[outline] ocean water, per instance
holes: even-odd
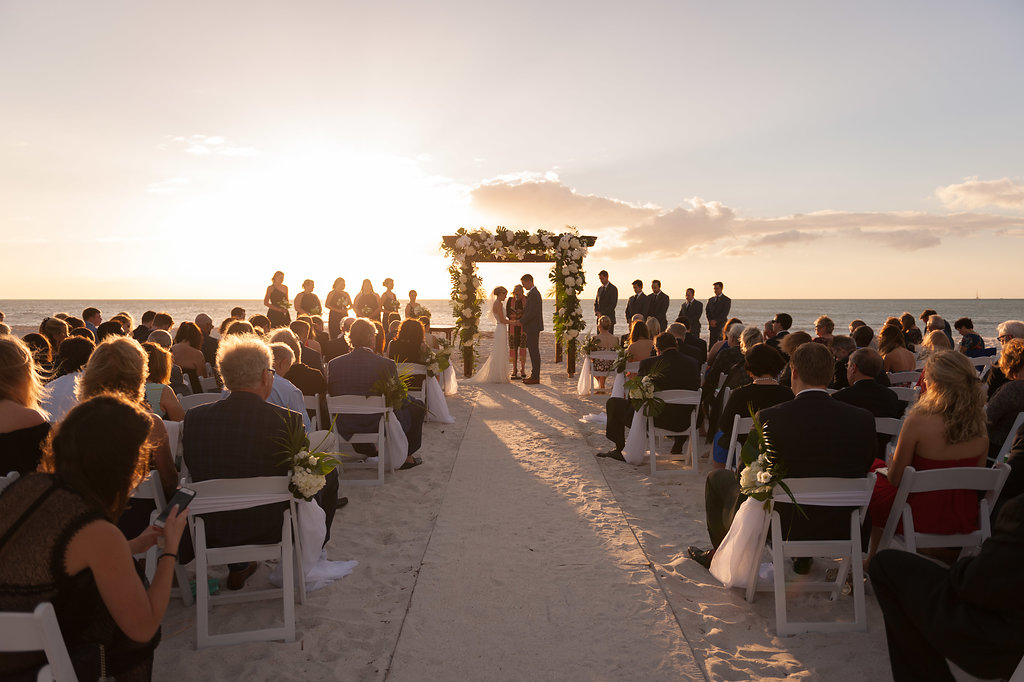
[[[793,330],[801,329],[813,333],[813,321],[821,314],[828,314],[836,324],[836,333],[845,333],[850,320],[859,318],[877,330],[886,317],[907,311],[917,316],[926,308],[934,308],[952,324],[958,317],[971,317],[976,330],[990,344],[994,344],[997,336],[996,326],[1007,319],[1024,319],[1024,299],[733,299],[731,314],[746,323],[761,326],[778,312],[787,312],[794,317]],[[137,322],[145,310],[166,311],[177,321],[193,320],[197,314],[204,312],[210,315],[216,324],[229,315],[232,307],[243,306],[249,315],[266,312],[261,300],[76,300],[0,300],[0,310],[6,314],[6,323],[21,333],[30,327],[36,328],[42,319],[57,312],[65,312],[77,316],[89,305],[101,309],[105,320],[121,311],[129,312]],[[424,300],[419,301],[431,310],[433,323],[437,325],[453,325],[454,321],[450,300]],[[617,309],[617,331],[624,331],[624,312],[626,300],[622,298]],[[544,300],[544,319],[548,330],[554,307],[554,300]],[[584,300],[584,309],[589,331],[594,329],[591,300]],[[670,321],[677,315],[681,300],[673,300],[669,310]],[[495,325],[485,316],[481,321],[481,329],[492,331]],[[706,338],[706,320],[702,330]]]

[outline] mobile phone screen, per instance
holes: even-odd
[[[159,527],[164,527],[170,509],[177,505],[179,508],[179,514],[181,514],[195,496],[196,492],[191,489],[182,487],[177,490],[175,494],[168,502],[166,507],[153,523]]]

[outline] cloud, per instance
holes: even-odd
[[[180,177],[175,177],[151,183],[145,190],[150,193],[165,194],[174,193],[191,182],[186,178]]]
[[[169,143],[162,143],[158,145],[159,149],[166,150],[174,148],[183,149],[186,153],[197,156],[215,155],[233,157],[253,157],[258,155],[258,151],[251,147],[229,145],[225,137],[221,136],[197,135],[186,136],[168,136]]]
[[[601,196],[581,194],[561,182],[556,175],[521,174],[490,179],[469,190],[473,207],[498,218],[508,227],[542,226],[555,229],[571,224],[601,237],[597,247],[605,256],[615,258],[678,257],[696,249],[715,250],[725,256],[748,256],[766,248],[776,248],[837,235],[910,251],[938,246],[946,236],[965,236],[986,230],[1008,234],[1024,228],[1024,218],[965,212],[940,215],[917,211],[879,212],[822,211],[776,217],[742,217],[732,208],[716,201],[705,201],[697,196],[672,209],[649,204],[641,205]],[[1010,197],[1013,193],[1004,190],[1000,196]]]
[[[938,188],[935,193],[945,207],[953,209],[970,209],[988,206],[994,206],[1011,209],[1024,209],[1024,184],[1005,177],[1001,179],[985,181],[979,180],[975,177],[971,177],[960,183]]]

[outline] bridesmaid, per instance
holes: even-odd
[[[287,326],[290,322],[290,315],[288,311],[289,299],[288,288],[283,284],[284,272],[276,271],[273,276],[271,285],[267,287],[264,303],[268,308],[267,317],[270,321],[272,328]]]
[[[389,313],[400,311],[400,304],[397,295],[393,292],[394,282],[392,278],[388,278],[383,281],[384,290],[380,297],[380,303],[382,308],[381,317],[382,325],[383,323],[386,329],[389,323],[388,317]]]
[[[329,334],[331,339],[337,338],[341,333],[341,328],[342,320],[348,317],[349,310],[352,308],[352,302],[350,296],[345,290],[345,280],[339,277],[335,281],[332,289],[328,294],[326,298],[325,304],[329,312],[329,318],[328,322],[329,330]]]
[[[319,297],[313,293],[314,283],[313,279],[308,279],[303,282],[303,290],[295,297],[294,306],[296,313],[296,317],[304,315],[313,316],[322,314],[322,309]]]
[[[380,298],[374,291],[370,279],[364,279],[362,284],[360,293],[355,297],[354,306],[358,317],[379,321],[381,312]]]

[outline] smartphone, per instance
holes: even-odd
[[[182,487],[177,490],[175,494],[169,501],[166,507],[156,519],[153,525],[160,527],[164,527],[169,511],[175,506],[179,506],[179,514],[184,510],[196,495],[196,491],[189,488]]]

